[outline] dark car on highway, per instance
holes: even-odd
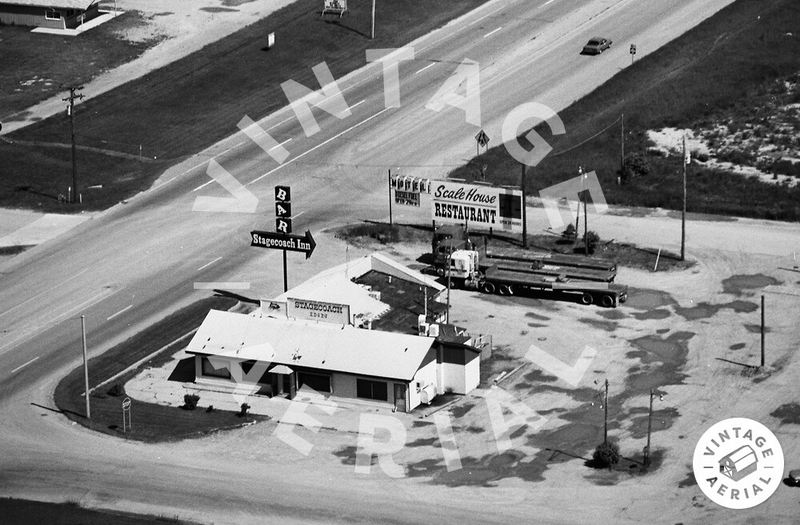
[[[594,55],[600,54],[605,50],[610,48],[612,44],[612,41],[606,38],[600,37],[592,37],[583,48],[581,54]]]

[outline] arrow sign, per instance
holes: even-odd
[[[251,231],[251,246],[261,247],[271,249],[278,249],[305,253],[307,260],[315,249],[316,244],[309,230],[307,230],[304,235],[288,234],[284,234],[276,232],[256,231]]]

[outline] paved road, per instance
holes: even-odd
[[[0,461],[0,493],[71,498],[102,505],[206,517],[217,522],[241,523],[266,512],[297,521],[376,521],[419,522],[421,515],[445,522],[487,522],[546,515],[548,523],[582,521],[599,516],[619,520],[603,507],[601,495],[572,516],[547,510],[570,504],[570,497],[555,487],[497,493],[475,489],[445,490],[409,480],[388,481],[380,475],[359,477],[330,454],[330,445],[304,459],[258,435],[253,446],[270,451],[268,461],[253,465],[245,451],[225,445],[230,437],[178,445],[145,446],[96,436],[31,403],[52,407],[50,394],[58,378],[79,361],[80,335],[77,315],[87,314],[91,355],[98,353],[164,315],[209,293],[195,290],[197,281],[248,283],[251,295],[276,295],[281,289],[280,254],[248,248],[248,232],[255,227],[271,229],[273,185],[291,184],[296,230],[308,228],[315,232],[346,221],[385,218],[386,169],[400,167],[403,173],[440,177],[473,154],[476,126],[465,123],[463,113],[454,109],[435,114],[424,106],[465,57],[480,63],[482,126],[497,145],[501,121],[513,107],[534,100],[559,110],[628,65],[627,43],[636,42],[641,57],[728,4],[730,0],[653,0],[535,1],[492,1],[461,20],[415,42],[416,59],[400,66],[402,107],[385,109],[380,68],[372,65],[339,81],[353,115],[341,120],[315,110],[322,131],[308,138],[288,110],[280,111],[260,124],[292,153],[281,167],[241,134],[228,139],[165,173],[154,188],[78,227],[68,235],[19,256],[0,269],[0,413],[3,419]],[[228,196],[206,173],[207,160],[213,158],[260,199],[256,214],[192,212],[196,196]],[[295,282],[346,257],[343,247],[320,234],[318,252],[308,261],[290,255],[290,282]],[[577,53],[587,36],[608,34],[618,45],[600,57],[583,57]],[[423,221],[428,210],[402,210],[400,218]]]

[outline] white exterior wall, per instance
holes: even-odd
[[[421,393],[417,391],[416,384],[419,383],[421,388],[429,384],[435,384],[437,394],[442,392],[441,387],[437,379],[437,364],[435,359],[419,369],[416,373],[409,386],[408,393],[408,411],[412,410],[421,404]]]
[[[479,356],[477,356],[466,364],[463,369],[465,384],[464,391],[459,393],[467,394],[479,386],[480,380],[480,360]]]
[[[458,394],[462,394],[466,393],[465,369],[464,365],[449,363],[441,363],[439,366],[441,370],[442,382],[441,387],[444,392],[450,392]]]

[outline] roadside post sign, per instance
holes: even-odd
[[[284,234],[288,234],[292,232],[292,222],[291,218],[276,218],[276,232]]]
[[[323,5],[322,16],[328,13],[338,14],[340,18],[348,11],[347,4],[347,0],[323,0]]]
[[[631,44],[630,47],[630,51],[632,63],[633,63],[634,57],[634,56],[636,53],[636,46],[635,44]]]
[[[279,249],[284,251],[288,251],[304,253],[307,260],[315,250],[316,243],[308,229],[304,235],[290,234],[285,234],[278,232],[272,232],[255,230],[251,232],[251,246],[272,249]]]
[[[122,405],[123,428],[123,432],[125,433],[132,428],[131,419],[131,399],[127,396],[122,402],[121,407]]]
[[[275,186],[275,201],[278,203],[289,203],[291,200],[291,190],[289,186],[282,186],[278,185],[280,186]]]
[[[482,128],[475,136],[476,144],[476,154],[479,154],[480,147],[484,147],[484,148],[488,147],[488,144],[490,140],[488,136]]]

